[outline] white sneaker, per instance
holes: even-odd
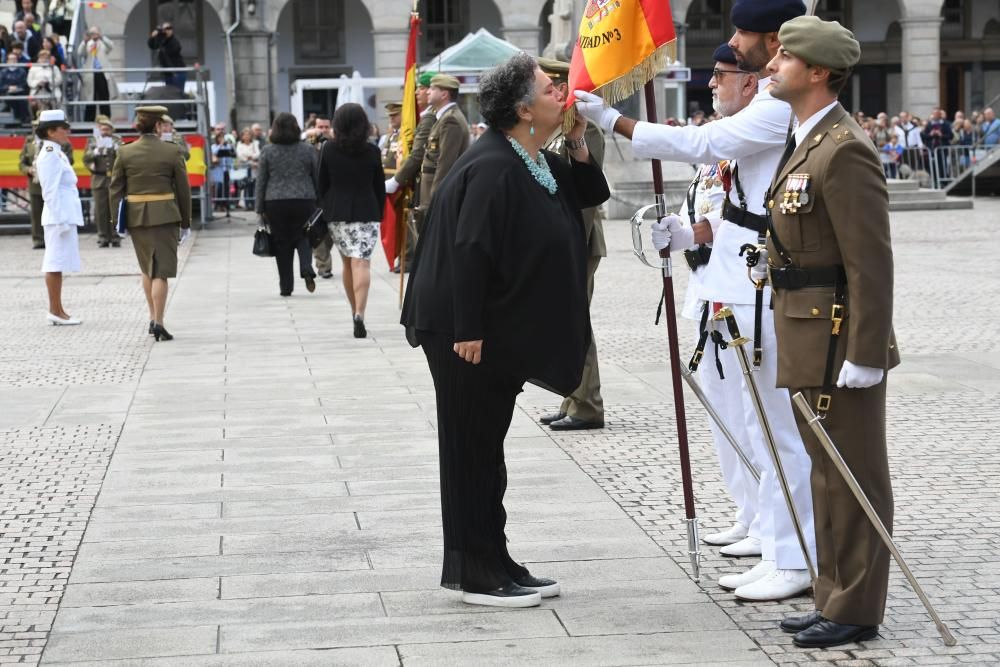
[[[730,557],[735,557],[739,558],[744,557],[759,556],[762,554],[761,545],[761,539],[749,536],[735,543],[725,546],[720,549],[720,554]]]
[[[747,537],[748,531],[748,527],[737,521],[732,527],[724,531],[705,536],[703,540],[706,544],[716,546],[724,546],[733,544],[742,540]]]
[[[740,574],[732,574],[721,577],[718,581],[720,587],[727,590],[734,590],[744,585],[752,583],[768,576],[776,570],[776,563],[772,560],[763,560],[752,568]]]
[[[740,587],[735,590],[735,594],[738,599],[753,601],[775,601],[798,596],[808,591],[811,587],[812,583],[807,570],[777,569],[766,577]]]
[[[47,320],[57,326],[66,326],[79,325],[81,324],[81,320],[72,317],[64,318],[47,312]]]

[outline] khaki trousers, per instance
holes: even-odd
[[[600,376],[595,339],[592,337],[586,356],[581,383],[573,393],[563,401],[559,411],[582,420],[603,422],[604,418],[603,399],[600,392]],[[587,274],[588,304],[592,299],[594,288],[594,279],[601,257],[588,257]]]
[[[37,245],[40,244],[44,245],[44,233],[41,222],[41,218],[44,205],[44,201],[41,194],[30,193],[29,198],[30,206],[31,234],[33,243]]]
[[[313,255],[315,262],[315,269],[318,274],[330,274],[333,270],[333,259],[331,253],[333,242],[332,236],[328,233],[324,238],[322,243],[313,250]]]
[[[112,221],[110,207],[109,187],[91,189],[93,200],[93,218],[97,229],[99,242],[105,242],[120,241],[120,238]]]
[[[816,609],[821,611],[824,618],[840,623],[859,625],[876,625],[882,623],[886,601],[890,554],[831,460],[799,413],[795,410],[797,424],[803,441],[812,460],[812,487],[819,575],[814,588]],[[865,494],[888,529],[892,530],[893,502],[886,448],[885,413],[886,385],[886,381],[867,389],[833,389],[831,407],[823,424]],[[789,389],[791,395],[800,390],[811,405],[815,405],[820,389]]]

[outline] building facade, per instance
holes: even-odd
[[[334,78],[357,71],[367,77],[401,77],[407,40],[407,21],[414,0],[119,0],[102,9],[88,9],[87,24],[98,25],[116,44],[113,66],[141,66],[153,61],[145,42],[154,26],[172,20],[189,64],[197,63],[210,70],[215,90],[217,118],[241,125],[269,121],[275,111],[289,110],[289,87],[295,79]],[[924,117],[935,105],[952,111],[982,107],[1000,93],[1000,0],[819,0],[819,14],[840,20],[855,31],[863,46],[863,58],[845,99],[849,107],[871,113],[906,109]],[[481,26],[533,54],[567,50],[586,2],[579,0],[417,0],[424,25],[420,48],[421,62],[432,62],[434,55]],[[732,0],[673,0],[671,4],[677,25],[680,59],[694,71],[688,90],[689,100],[708,110],[707,82],[714,48],[732,33],[728,18]],[[305,98],[305,111],[330,111],[336,102],[334,91],[311,91]],[[379,96],[393,96],[392,90],[381,90]]]

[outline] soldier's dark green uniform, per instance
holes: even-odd
[[[460,156],[468,149],[470,142],[469,128],[465,116],[457,105],[452,104],[443,111],[438,111],[436,120],[428,138],[426,150],[421,168],[420,201],[420,209],[426,213],[430,205],[433,194]],[[453,76],[440,74],[432,78],[431,86],[458,92],[460,82]]]
[[[98,231],[98,245],[102,247],[112,246],[116,247],[120,246],[120,239],[112,219],[109,197],[110,175],[118,150],[123,144],[120,136],[111,133],[112,147],[97,148],[98,136],[88,138],[83,158],[84,164],[91,173],[92,216]],[[114,128],[108,116],[100,115],[95,120],[96,124]]]

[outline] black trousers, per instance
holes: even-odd
[[[282,294],[289,294],[293,292],[294,280],[292,267],[294,255],[297,251],[299,259],[300,278],[313,278],[316,274],[312,267],[312,252],[304,232],[304,226],[309,217],[315,209],[315,201],[308,199],[266,200],[264,210],[274,244],[275,258],[279,276],[279,289]]]
[[[520,393],[523,383],[486,362],[474,366],[454,354],[452,336],[417,331],[417,339],[425,353],[435,386],[439,440],[439,455],[444,551],[441,585],[446,588],[480,593],[495,589],[528,573],[524,567],[514,562],[507,551],[505,531],[506,517],[503,500],[507,484],[507,476],[504,458],[504,440],[512,419],[516,396]]]
[[[107,80],[104,74],[100,72],[94,72],[93,76],[94,96],[94,101],[108,100],[110,96]],[[111,115],[111,110],[110,105],[88,105],[85,109],[85,121],[93,121],[98,113],[109,116]]]

